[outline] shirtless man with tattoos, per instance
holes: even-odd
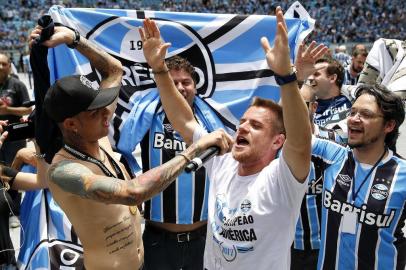
[[[54,47],[62,44],[66,44],[88,58],[92,66],[98,70],[102,78],[99,89],[95,89],[85,76],[71,76],[60,79],[48,90],[44,103],[44,107],[49,116],[58,123],[65,145],[55,156],[47,175],[48,185],[55,199],[67,215],[81,241],[84,251],[84,262],[86,269],[139,269],[143,262],[143,249],[140,226],[140,214],[136,206],[164,189],[182,172],[188,161],[210,146],[217,145],[222,149],[222,154],[229,150],[232,139],[223,132],[215,132],[195,143],[170,161],[131,180],[124,168],[113,156],[112,150],[107,138],[109,123],[115,108],[122,78],[122,67],[120,62],[95,46],[75,32],[65,27],[56,27],[51,39],[42,44],[48,47]],[[31,34],[31,42],[42,33],[38,26]]]

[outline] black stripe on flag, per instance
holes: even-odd
[[[242,22],[249,16],[246,15],[238,15],[232,18],[232,19],[212,33],[205,38],[203,40],[205,44],[209,44],[214,41],[221,37],[226,33],[230,31],[237,26]]]
[[[253,79],[258,78],[270,77],[274,75],[274,71],[267,69],[262,69],[260,70],[245,71],[239,72],[233,72],[229,73],[215,74],[215,75],[214,79],[218,82],[227,81],[236,81]]]
[[[108,22],[116,19],[120,17],[117,16],[112,16],[100,22],[89,31],[86,35],[86,39],[90,39],[88,38],[100,27]]]
[[[145,19],[145,12],[142,10],[137,10],[136,13],[137,18],[140,19]]]

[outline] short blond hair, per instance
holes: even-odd
[[[283,120],[283,115],[282,106],[272,100],[258,97],[254,97],[249,107],[260,107],[268,109],[269,111],[273,113],[275,117],[274,118],[272,122],[271,120],[271,125],[274,129],[277,132],[282,134],[286,134],[286,133]]]

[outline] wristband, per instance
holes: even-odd
[[[80,33],[77,31],[79,30],[73,29],[75,36],[73,42],[71,44],[67,44],[67,47],[71,49],[75,49],[78,45],[80,40]]]
[[[175,155],[180,156],[181,156],[185,158],[187,162],[191,162],[191,159],[188,157],[183,153],[179,153]]]
[[[34,157],[36,157],[38,159],[44,159],[46,154],[39,154],[35,152],[34,154],[33,152]]]
[[[7,181],[10,187],[12,187],[13,184],[16,176],[18,173],[18,171],[10,167],[5,166],[1,166],[1,174],[2,172],[1,178],[5,177],[9,177],[10,179]]]
[[[285,76],[281,76],[277,74],[274,74],[274,77],[276,82],[279,86],[283,86],[284,85],[292,82],[297,81],[297,79],[296,72],[294,71],[290,74]]]
[[[168,68],[164,68],[164,69],[157,71],[152,70],[152,73],[155,75],[164,74],[169,72],[169,69]]]

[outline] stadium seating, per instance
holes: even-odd
[[[47,12],[51,4],[60,4],[70,7],[95,7],[129,9],[142,9],[176,11],[245,14],[271,14],[278,3],[283,9],[287,9],[291,2],[286,0],[278,2],[267,0],[256,1],[250,0],[202,0],[198,1],[188,0],[166,0],[162,1],[152,0],[137,1],[133,0],[126,1],[122,0],[76,0],[72,1],[56,0],[49,1],[41,0],[3,0],[0,15],[0,50],[12,51],[18,54],[24,50],[30,29],[34,26],[38,18]],[[316,19],[316,27],[310,38],[328,44],[339,44],[351,42],[369,43],[381,37],[404,39],[406,35],[406,0],[394,0],[390,1],[378,0],[312,0],[302,2],[312,17]]]

